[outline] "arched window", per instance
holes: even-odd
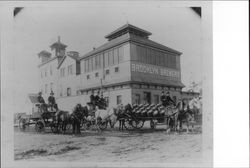
[[[71,88],[67,88],[67,96],[71,96]]]

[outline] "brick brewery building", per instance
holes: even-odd
[[[60,39],[55,43],[50,46],[53,54],[44,50],[38,54],[42,61],[39,66],[40,74],[40,88],[45,98],[47,98],[51,90],[53,90],[60,109],[71,110],[76,103],[80,103],[84,105],[89,101],[89,96],[93,90],[96,94],[98,91],[102,92],[110,107],[114,107],[118,104],[137,103],[159,103],[162,90],[169,91],[173,99],[178,99],[182,94],[181,90],[184,86],[181,82],[181,76],[180,57],[182,53],[148,39],[151,33],[147,31],[134,26],[130,24],[127,24],[105,36],[108,42],[99,47],[95,48],[91,51],[83,56],[79,56],[78,52],[72,51],[66,53],[66,45],[60,42]]]

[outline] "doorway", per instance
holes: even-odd
[[[144,92],[144,103],[152,104],[151,103],[151,93],[149,92]]]

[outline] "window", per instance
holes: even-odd
[[[48,86],[49,85],[45,84],[45,95],[47,92]]]
[[[141,48],[141,54],[142,62],[145,63],[146,63],[147,59],[147,52],[146,48],[142,47]]]
[[[111,66],[114,64],[114,59],[113,50],[112,50],[108,52],[108,55],[109,59],[108,57],[109,63],[108,65]]]
[[[157,104],[159,103],[159,95],[154,95],[154,103]]]
[[[60,76],[63,77],[65,76],[65,68],[61,68],[60,71]]]
[[[106,97],[104,98],[106,103],[107,107],[109,107],[109,97]]]
[[[151,104],[151,93],[149,92],[145,92],[143,93],[144,97],[143,96],[144,100],[144,104],[145,103]]]
[[[100,56],[100,68],[103,68],[104,62],[104,57],[102,53]]]
[[[50,75],[54,74],[53,73],[52,70],[52,66],[50,66]]]
[[[146,63],[149,64],[150,64],[150,60],[151,54],[150,56],[151,52],[151,49],[147,48],[146,55]]]
[[[135,94],[135,104],[140,104],[140,94]]]
[[[164,55],[161,51],[159,54],[160,65],[159,63],[160,66],[164,66]]]
[[[50,83],[50,90],[53,91],[53,83]]]
[[[97,66],[96,62],[97,62],[96,56],[92,58],[93,62],[93,70],[96,70]]]
[[[122,97],[123,96],[119,95],[117,97],[117,105],[121,104],[122,102]]]
[[[87,59],[86,62],[86,72],[89,72],[89,59]]]
[[[87,75],[87,79],[90,79],[90,75]]]
[[[69,65],[68,68],[68,75],[72,75],[73,73],[73,65]]]
[[[47,77],[47,67],[45,70],[45,77]]]
[[[99,73],[95,73],[95,77],[99,77]]]
[[[116,47],[114,50],[114,63],[115,65],[118,64],[118,49]]]
[[[93,58],[90,58],[89,61],[89,71],[91,72],[93,69]]]
[[[100,66],[100,55],[97,55],[95,58],[95,63],[96,69],[102,68]]]
[[[156,59],[155,63],[157,63],[154,65],[159,65],[160,63],[159,55],[158,51],[156,51],[154,57],[155,55],[155,61]]]
[[[122,46],[120,47],[119,47],[118,51],[119,49],[118,56],[118,61],[120,64],[123,60],[124,51]]]
[[[119,72],[119,67],[115,67],[115,72]]]
[[[106,75],[110,74],[109,73],[109,69],[106,70]]]
[[[154,65],[156,64],[156,56],[155,58],[156,53],[155,50],[151,50],[151,56],[150,63]]]
[[[87,72],[87,60],[84,60],[84,72]]]
[[[109,60],[108,53],[106,51],[104,54],[104,67],[108,67]]]
[[[63,88],[61,84],[60,86],[60,95],[62,98],[63,94]]]
[[[71,88],[67,88],[67,96],[71,96]]]

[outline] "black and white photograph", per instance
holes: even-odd
[[[9,136],[2,143],[2,150],[11,155],[10,160],[14,167],[119,167],[213,167],[213,97],[212,2],[128,1],[75,1],[41,2],[13,3],[2,8],[11,12],[8,18],[9,24],[5,26],[5,38],[8,43],[10,58],[5,55],[1,58],[7,60],[6,64],[1,64],[1,77],[7,81],[1,88],[1,103],[1,123],[8,120],[8,126],[2,127]],[[4,144],[11,144],[12,148],[8,148]]]

